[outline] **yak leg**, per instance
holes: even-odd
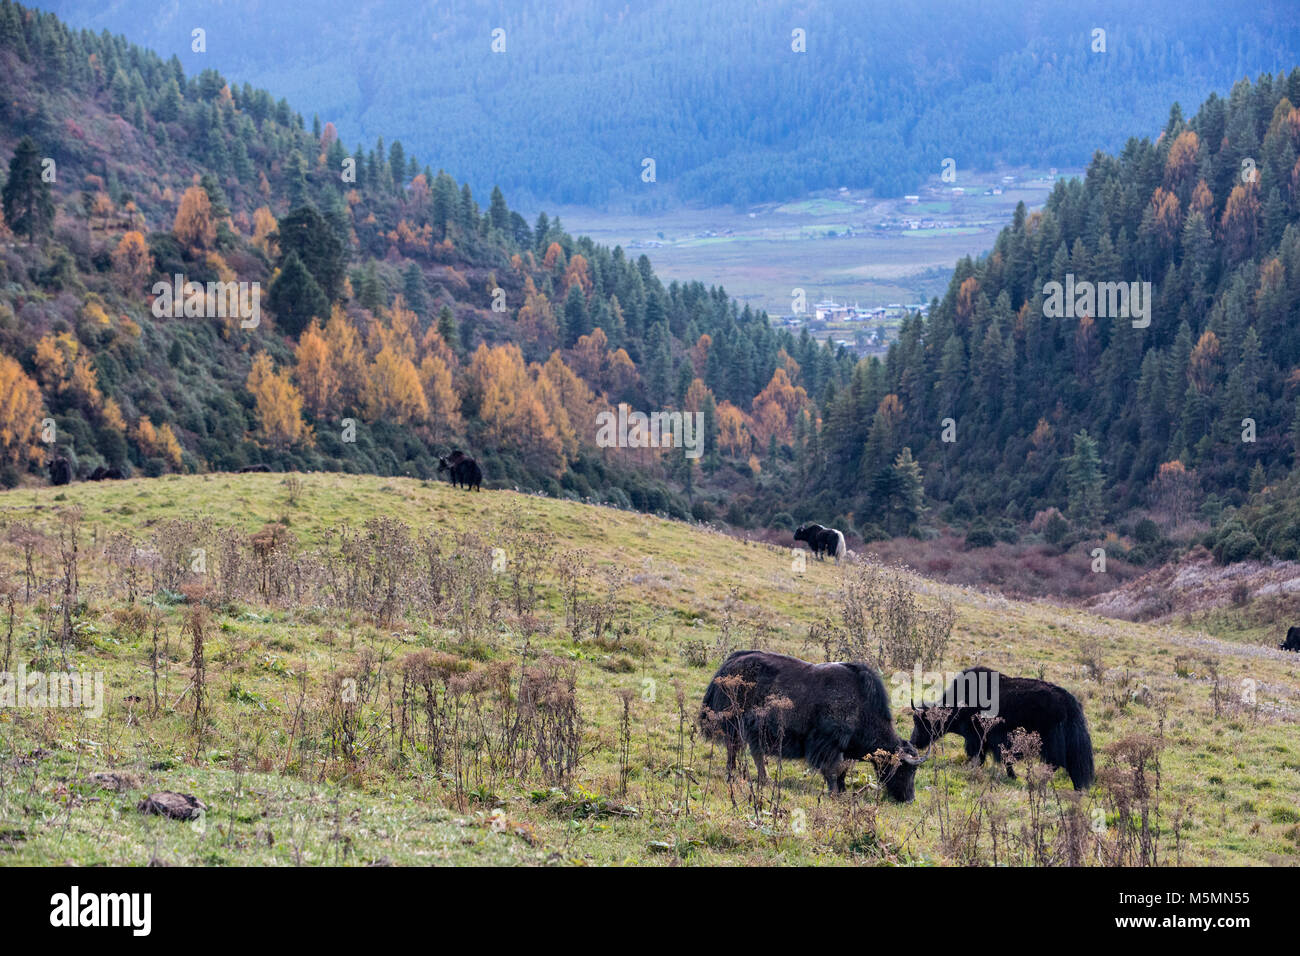
[[[756,766],[757,774],[757,783],[760,787],[767,784],[767,778],[763,751],[756,741],[750,743],[750,750]]]
[[[732,740],[727,740],[727,747],[726,778],[729,784],[734,778],[736,759],[739,746],[739,742]]]

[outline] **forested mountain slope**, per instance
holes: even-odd
[[[701,460],[717,485],[750,481],[750,445],[787,444],[797,417],[811,408],[803,388],[846,378],[852,360],[770,327],[765,316],[739,307],[719,288],[659,283],[649,263],[571,236],[543,213],[531,224],[509,209],[499,190],[483,210],[468,187],[418,161],[397,143],[347,151],[331,125],[309,129],[285,101],[207,70],[195,77],[122,39],[70,30],[56,19],[5,1],[0,7],[0,65],[11,89],[0,102],[0,149],[8,163],[8,239],[0,261],[0,344],[16,400],[6,410],[5,473],[10,484],[49,455],[66,455],[81,475],[100,465],[156,474],[166,470],[230,469],[259,460],[290,467],[432,475],[438,454],[459,443],[476,451],[492,483],[602,497],[625,506],[711,517],[712,504],[676,490],[692,484],[683,455],[596,449],[594,415],[622,400],[641,408],[687,407],[706,415],[708,438]],[[263,310],[256,328],[226,319],[155,317],[155,286],[178,275],[197,283],[225,280],[260,283]],[[753,400],[775,380],[763,426],[750,435]],[[36,425],[49,416],[57,425],[57,442],[47,448]]]
[[[498,184],[531,209],[541,202],[626,204],[647,209],[680,199],[742,204],[843,186],[901,196],[953,157],[961,171],[1000,163],[1081,167],[1096,148],[1119,149],[1127,136],[1154,133],[1172,102],[1195,102],[1247,75],[1290,68],[1300,59],[1300,21],[1291,2],[1252,3],[1249,15],[1212,0],[1078,3],[1012,0],[996,3],[781,2],[658,0],[637,4],[592,0],[537,3],[320,0],[305,23],[293,6],[267,0],[158,4],[152,0],[52,0],[46,5],[78,27],[119,31],[198,72],[216,62],[233,78],[268,87],[347,132],[348,143],[394,137],[483,192]],[[653,187],[641,181],[643,158],[657,161]],[[192,50],[194,29],[205,29],[205,53]],[[1106,31],[1104,52],[1095,51],[1094,29]]]
[[[831,402],[822,439],[825,461],[809,480],[858,497],[860,512],[885,520],[895,499],[890,463],[906,447],[920,461],[933,497],[958,504],[957,512],[1029,520],[1040,510],[1059,505],[1082,528],[1111,528],[1132,508],[1151,504],[1173,519],[1192,513],[1214,521],[1223,507],[1285,477],[1294,465],[1300,431],[1300,166],[1300,71],[1237,84],[1226,100],[1212,95],[1190,120],[1176,106],[1157,139],[1132,139],[1118,155],[1097,154],[1083,179],[1059,183],[1042,213],[1018,214],[987,256],[959,263],[947,294],[924,318],[910,319],[885,362],[860,364],[851,386]],[[1112,317],[1109,297],[1077,298],[1068,315],[1054,309],[1052,284],[1151,283],[1151,307],[1145,316]]]

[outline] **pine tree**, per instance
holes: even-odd
[[[54,205],[50,185],[43,177],[42,162],[35,143],[29,136],[24,136],[17,145],[9,165],[8,174],[2,193],[4,219],[15,234],[24,235],[30,243],[50,232],[54,218]]]
[[[286,266],[289,255],[296,255],[311,275],[319,289],[330,302],[339,297],[344,276],[346,256],[342,244],[330,225],[313,206],[305,205],[297,207],[280,220],[275,238],[281,253],[281,267]]]
[[[290,251],[278,275],[268,290],[267,304],[274,316],[276,324],[285,335],[296,337],[305,329],[312,319],[324,316],[329,313],[329,302],[324,293],[295,251]]]
[[[1068,509],[1071,517],[1080,526],[1090,531],[1097,527],[1102,517],[1102,495],[1104,479],[1097,443],[1084,429],[1073,437],[1073,455],[1067,459],[1067,478],[1069,493]]]
[[[895,460],[893,466],[893,498],[891,505],[895,526],[903,533],[913,533],[926,510],[923,478],[919,463],[913,458],[910,447],[904,447]]]

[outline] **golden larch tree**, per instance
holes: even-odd
[[[31,460],[43,460],[43,450],[39,441],[39,428],[42,412],[42,398],[39,387],[25,372],[16,360],[6,355],[0,355],[0,461],[6,465],[21,468]]]
[[[363,410],[368,421],[401,424],[424,422],[428,417],[428,408],[417,371],[410,359],[390,346],[384,346],[376,356],[369,370],[367,384],[363,399]]]
[[[332,360],[329,346],[323,334],[318,320],[314,320],[301,336],[295,350],[296,359],[295,376],[307,408],[318,419],[334,409],[340,386],[339,377]]]
[[[270,356],[263,350],[254,359],[246,385],[254,398],[261,432],[264,440],[274,447],[286,448],[299,443],[311,444],[311,432],[302,419],[303,397],[290,380],[287,372],[275,370]]]
[[[211,204],[206,190],[196,185],[188,188],[182,196],[173,225],[173,234],[182,245],[192,251],[209,249],[216,240],[216,224],[214,220]]]
[[[123,291],[128,293],[140,290],[152,272],[153,267],[152,256],[143,235],[138,231],[132,230],[125,233],[119,241],[112,255],[113,270]]]

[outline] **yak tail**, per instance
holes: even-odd
[[[731,703],[717,683],[717,674],[715,678],[711,680],[705,693],[699,717],[699,724],[705,738],[717,738],[729,736],[724,722],[712,716],[727,711]]]
[[[846,550],[846,546],[844,536],[839,530],[836,530],[837,543],[834,556],[837,562],[844,557]]]
[[[1092,744],[1085,718],[1081,707],[1076,703],[1076,710],[1069,718],[1064,729],[1066,769],[1076,790],[1086,790],[1090,788],[1095,779]]]

